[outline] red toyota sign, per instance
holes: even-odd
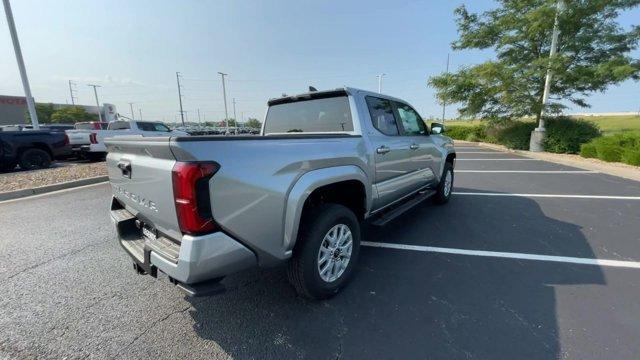
[[[4,96],[0,96],[0,104],[7,105],[25,106],[26,104],[26,98],[24,97],[16,97]]]

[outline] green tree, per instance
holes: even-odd
[[[83,107],[77,106],[67,106],[59,109],[54,112],[51,116],[51,122],[56,123],[72,123],[88,121],[98,121],[98,115],[96,114],[88,113]]]
[[[463,5],[454,10],[460,38],[451,44],[454,50],[479,49],[493,49],[496,55],[495,59],[474,66],[464,67],[456,72],[443,74],[429,78],[429,84],[435,88],[440,102],[458,103],[460,115],[470,117],[477,116],[490,119],[504,119],[535,115],[538,120],[543,110],[541,105],[546,71],[551,67],[553,74],[548,111],[557,114],[566,106],[562,103],[570,102],[581,107],[590,107],[585,98],[590,92],[603,91],[609,86],[630,79],[638,80],[640,76],[640,61],[631,57],[630,52],[638,47],[640,36],[640,26],[634,26],[625,30],[616,21],[620,12],[638,6],[640,0],[564,0],[565,5],[559,16],[559,28],[560,32],[558,52],[551,60],[549,54],[554,19],[556,12],[556,0],[500,0],[498,8],[479,14],[469,13]]]
[[[245,126],[251,128],[255,128],[260,129],[262,125],[262,123],[261,122],[254,118],[249,118],[247,122],[246,121]]]
[[[52,103],[36,103],[35,106],[39,124],[40,123],[50,123],[52,115],[55,111],[54,107]],[[25,117],[27,122],[31,122],[31,118],[29,114],[28,110],[25,110]]]

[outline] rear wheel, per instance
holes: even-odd
[[[50,167],[51,163],[51,157],[45,150],[35,148],[31,148],[24,151],[20,156],[20,161],[19,159],[20,167],[24,170],[32,170],[46,168]]]
[[[350,278],[358,258],[360,243],[360,229],[358,220],[352,211],[342,205],[332,204],[324,204],[310,211],[303,220],[295,249],[288,270],[288,276],[290,281],[300,295],[312,299],[324,299],[332,297],[344,287]]]
[[[0,163],[0,172],[8,172],[14,170],[16,163],[14,162],[8,162],[6,163]]]
[[[91,162],[105,161],[105,154],[101,153],[88,152],[85,156]]]
[[[452,164],[446,161],[444,168],[442,177],[440,182],[436,190],[436,194],[432,198],[436,204],[444,204],[448,202],[450,198],[453,189],[454,173]]]

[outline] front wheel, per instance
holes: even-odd
[[[440,182],[436,190],[436,194],[433,196],[433,201],[437,204],[444,204],[448,202],[451,196],[453,188],[454,174],[452,163],[446,162],[443,170],[443,174]]]
[[[289,280],[299,294],[305,297],[318,300],[332,297],[344,287],[350,278],[358,258],[360,243],[360,229],[358,220],[352,211],[342,205],[334,204],[325,204],[307,212],[301,224],[301,228],[288,270]]]

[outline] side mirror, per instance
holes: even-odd
[[[445,132],[445,129],[443,124],[439,123],[432,123],[431,126],[431,133],[434,134],[441,134]]]

